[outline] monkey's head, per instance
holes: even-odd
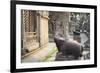
[[[55,42],[58,49],[59,52],[61,47],[65,42],[65,39],[63,38],[54,37],[54,42]]]

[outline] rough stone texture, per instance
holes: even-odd
[[[54,39],[54,36],[60,36],[66,38],[68,34],[68,29],[69,23],[68,25],[69,21],[69,12],[56,12],[50,11],[49,14],[49,19],[50,17],[49,22],[49,36],[50,40],[48,41],[54,41],[51,39]]]

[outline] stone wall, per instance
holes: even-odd
[[[39,15],[40,25],[39,23],[40,27],[40,46],[42,46],[48,44],[48,12],[46,11],[39,11]]]
[[[52,37],[51,41],[53,38],[52,36],[59,36],[65,38],[67,38],[68,34],[69,27],[68,29],[69,23],[69,12],[51,12],[53,11],[49,12],[49,19],[50,17],[49,22],[49,37],[51,38]]]

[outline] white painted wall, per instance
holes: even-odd
[[[9,66],[10,68],[10,0],[1,0],[0,3],[0,73],[10,73],[9,70],[10,72],[9,68],[10,70]],[[92,5],[96,5],[97,3],[98,7],[98,67],[96,68],[92,68],[78,69],[62,70],[49,71],[35,72],[34,73],[99,73],[100,71],[100,56],[99,58],[100,54],[100,40],[99,42],[100,38],[100,32],[99,34],[100,28],[99,29],[100,25],[100,0],[33,0],[36,1],[51,2],[63,3],[67,3],[80,4],[85,4],[89,5],[88,4]],[[28,73],[32,73],[34,72],[26,72]]]

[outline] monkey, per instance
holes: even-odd
[[[65,40],[64,38],[60,38],[54,37],[54,41],[56,44],[58,50],[58,54],[59,53],[68,58],[68,57],[74,59],[74,60],[78,60],[80,56],[81,58],[82,56],[83,48],[80,43],[79,43],[76,41],[71,39],[67,39]]]

